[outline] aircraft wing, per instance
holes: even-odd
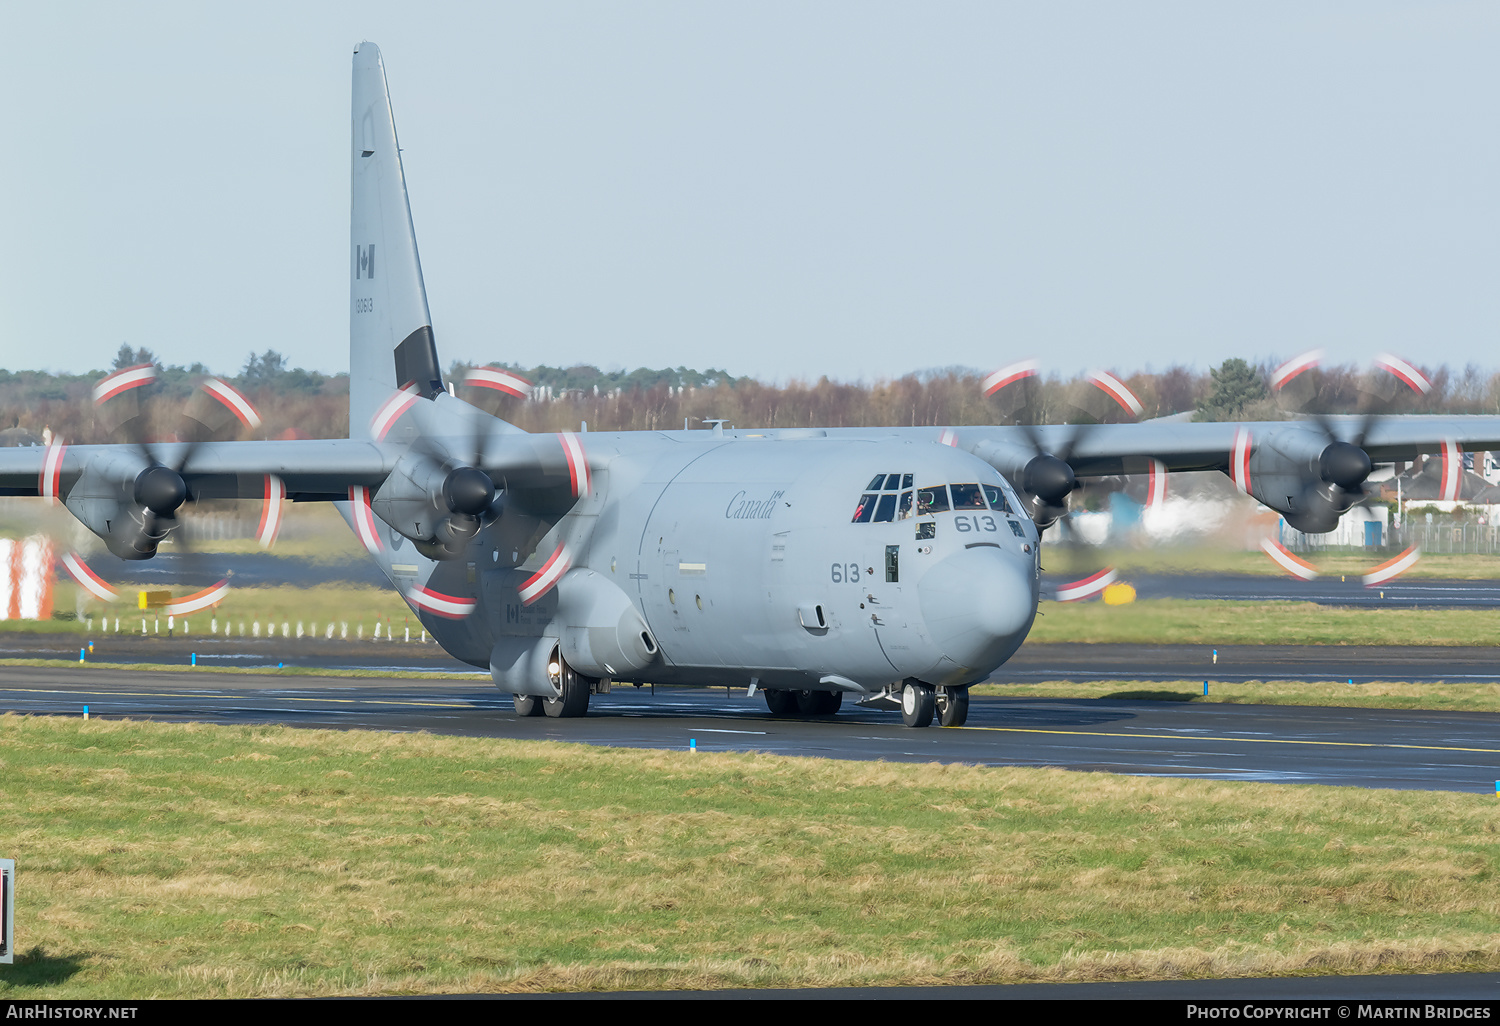
[[[410,447],[404,444],[351,439],[208,442],[193,446],[180,470],[193,499],[261,499],[265,493],[264,477],[271,474],[284,482],[287,497],[296,501],[331,501],[348,499],[352,486],[377,490]],[[119,460],[122,465],[144,465],[144,453],[130,444],[0,448],[0,495],[29,496],[66,494],[66,485],[97,461]],[[486,448],[483,466],[501,488],[528,489],[567,487],[571,481],[567,444],[560,436],[498,431]],[[155,443],[148,447],[152,459],[176,467],[187,447],[182,443]],[[427,443],[435,450],[459,451],[472,444],[472,438],[448,439],[437,437]],[[46,472],[58,477],[60,484],[47,491]]]
[[[959,445],[983,455],[987,445],[1068,454],[1065,458],[1079,478],[1141,472],[1143,461],[1158,460],[1169,471],[1229,470],[1238,437],[1248,436],[1256,446],[1296,433],[1325,438],[1323,431],[1316,421],[1302,420],[1225,423],[1197,423],[1162,420],[1128,424],[1084,425],[1046,425],[1027,430],[1016,428],[953,428]],[[1362,446],[1374,463],[1414,460],[1418,455],[1439,453],[1447,442],[1464,451],[1500,450],[1500,417],[1406,415],[1381,417],[1370,425]],[[1334,416],[1324,419],[1334,437],[1343,441],[1355,441],[1366,422],[1360,416]]]

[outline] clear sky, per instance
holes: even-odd
[[[349,75],[352,46],[367,37],[384,51],[441,358],[707,368],[777,380],[821,376],[871,380],[953,363],[986,369],[1036,354],[1060,371],[1212,364],[1326,347],[1340,360],[1392,349],[1425,363],[1500,365],[1500,6],[1493,3],[994,3],[769,2],[54,4],[0,0],[0,367],[81,370],[105,365],[122,341],[233,373],[251,350],[279,349],[300,365],[337,372],[347,364]]]

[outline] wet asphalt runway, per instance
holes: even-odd
[[[0,666],[0,709],[19,713],[80,715],[85,704],[93,716],[445,733],[664,749],[755,750],[795,756],[1055,767],[1149,775],[1490,793],[1500,777],[1500,714],[1172,703],[1131,700],[973,699],[965,728],[907,729],[894,713],[847,705],[832,719],[773,719],[758,696],[747,700],[744,691],[618,687],[610,695],[594,696],[588,717],[572,720],[516,717],[511,701],[479,677],[474,681],[292,677],[117,670],[85,665],[74,669]]]

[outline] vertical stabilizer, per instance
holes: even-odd
[[[350,356],[350,437],[369,437],[371,418],[392,390],[411,384],[429,398],[443,389],[382,58],[378,46],[364,41],[353,53],[351,158],[352,162]]]

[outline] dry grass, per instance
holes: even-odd
[[[0,717],[0,769],[8,780],[0,836],[20,875],[19,964],[0,970],[3,997],[245,996],[1068,980],[1500,968],[1500,808],[1485,796],[1135,778],[1045,770],[823,761],[757,755],[645,751],[451,737]]]
[[[972,694],[1014,698],[1027,697],[1140,700],[1215,703],[1500,712],[1500,684],[1464,682],[1414,682],[1380,681],[1352,685],[1342,681],[1267,681],[1227,682],[1209,679],[1208,696],[1203,695],[1203,681],[1138,681],[1122,680],[1079,682],[1059,681],[1016,684],[986,684],[973,687]]]

